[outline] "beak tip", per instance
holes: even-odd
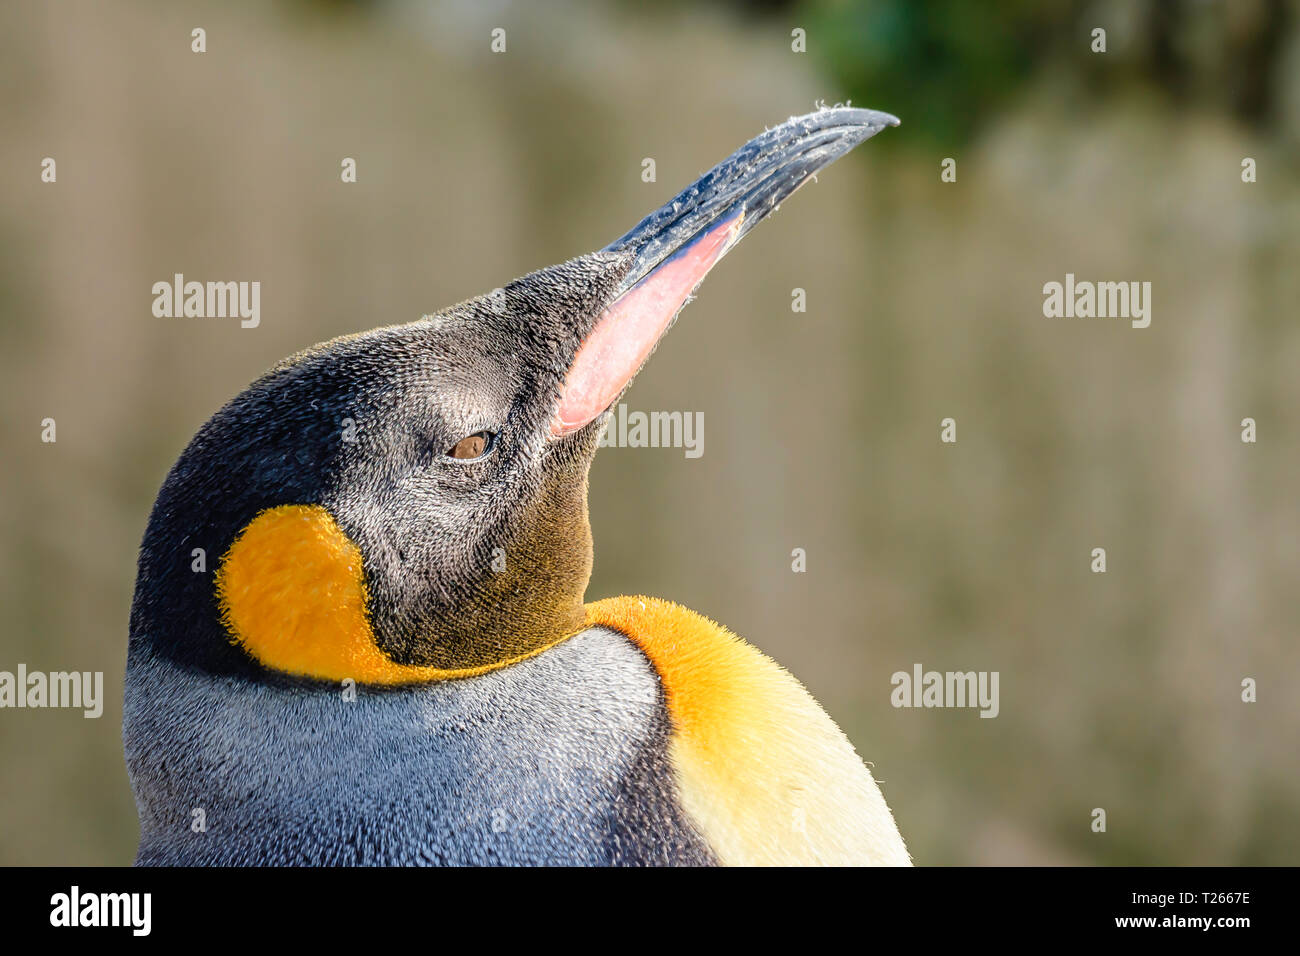
[[[895,115],[881,111],[865,109],[850,109],[849,112],[859,114],[858,124],[869,128],[874,133],[886,127],[896,127],[901,125],[901,120]]]

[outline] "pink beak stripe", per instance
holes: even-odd
[[[550,429],[553,437],[565,436],[589,424],[609,407],[643,365],[671,321],[714,264],[723,256],[744,219],[740,214],[723,223],[659,266],[606,309],[579,350],[563,385],[558,411]]]

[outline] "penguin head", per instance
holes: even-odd
[[[700,280],[737,241],[816,171],[897,119],[871,110],[834,109],[791,120],[753,140],[604,250],[532,274],[432,317],[327,342],[276,365],[209,420],[177,461],[159,493],[142,546],[132,622],[132,654],[155,654],[208,672],[377,684],[404,684],[480,673],[536,653],[582,628],[592,552],[586,497],[588,470],[607,416]]]

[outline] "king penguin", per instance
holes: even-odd
[[[910,864],[903,840],[874,779],[846,737],[799,682],[773,660],[711,620],[670,602],[639,595],[583,604],[593,556],[587,506],[588,472],[609,413],[703,277],[744,235],[820,169],[898,119],[871,110],[835,108],[792,119],[753,139],[611,245],[416,322],[336,339],[282,361],[217,412],[193,438],[164,481],[144,534],[131,617],[124,706],[124,748],[140,821],[140,865],[659,865]],[[208,570],[195,560],[196,550],[219,557]]]

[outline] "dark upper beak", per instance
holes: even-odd
[[[636,256],[615,297],[638,283],[670,256],[687,247],[713,227],[740,215],[744,219],[727,244],[728,249],[821,169],[888,126],[899,126],[900,120],[891,114],[865,109],[829,108],[791,119],[755,137],[605,249],[609,251],[633,250]]]
[[[581,344],[568,371],[551,428],[553,438],[580,430],[605,412],[629,384],[683,304],[708,271],[742,237],[818,171],[887,126],[899,125],[896,116],[869,110],[836,107],[792,119],[756,137],[605,249],[631,255],[631,265],[607,306]]]

